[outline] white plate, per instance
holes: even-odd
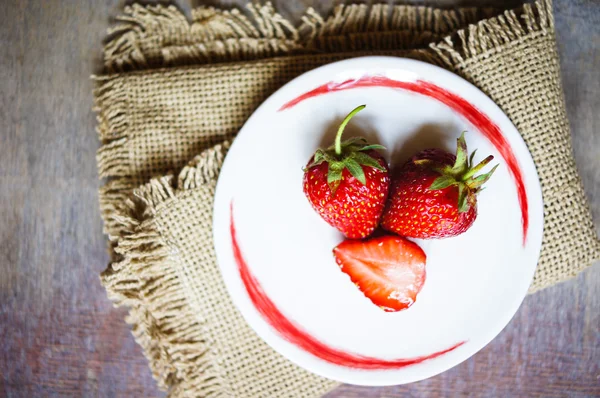
[[[533,276],[542,244],[543,210],[541,191],[534,163],[518,131],[495,103],[470,83],[445,70],[419,61],[390,57],[365,57],[329,64],[298,77],[269,97],[252,115],[237,136],[227,156],[219,178],[214,205],[214,240],[221,272],[231,296],[249,325],[273,348],[297,364],[317,374],[343,382],[365,385],[389,385],[407,383],[436,375],[464,361],[490,342],[506,326],[525,296]],[[470,230],[458,237],[444,240],[417,241],[427,255],[427,280],[414,305],[407,310],[388,314],[371,303],[336,266],[331,251],[344,238],[313,211],[302,191],[303,166],[318,147],[329,145],[342,118],[360,103],[368,106],[349,123],[344,138],[360,134],[389,148],[384,154],[394,167],[422,148],[443,147],[454,152],[457,138],[464,129],[469,150],[477,149],[476,162],[491,153],[500,166],[479,197],[477,219]],[[448,350],[428,360],[423,357]],[[408,362],[384,362],[404,359]]]

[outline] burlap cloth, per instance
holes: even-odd
[[[327,20],[308,9],[301,26],[296,28],[269,6],[249,6],[248,13],[201,8],[194,10],[191,24],[176,8],[159,6],[129,6],[111,33],[104,52],[107,74],[95,78],[98,131],[103,144],[97,156],[100,177],[108,180],[100,192],[100,204],[114,260],[101,277],[111,300],[130,309],[128,320],[160,386],[174,395],[240,397],[317,397],[337,385],[294,366],[266,345],[247,326],[228,297],[215,260],[211,229],[211,215],[216,181],[228,144],[254,109],[271,93],[302,72],[333,61],[364,54],[386,54],[417,58],[445,67],[477,85],[506,112],[523,136],[535,161],[543,189],[545,220],[543,248],[531,292],[570,278],[600,256],[600,248],[572,156],[570,133],[563,100],[550,0],[488,18],[491,11],[461,9],[452,11],[410,6],[365,5],[339,6]]]

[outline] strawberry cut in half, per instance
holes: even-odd
[[[426,278],[426,256],[423,250],[415,243],[398,236],[383,236],[362,241],[356,240],[346,240],[333,249],[333,253],[342,272],[346,273],[362,293],[376,305],[387,312],[394,312],[406,309],[414,304]]]

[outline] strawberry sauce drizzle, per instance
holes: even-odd
[[[452,351],[463,345],[465,341],[461,342],[441,351],[428,355],[411,358],[388,360],[375,358],[347,352],[329,346],[312,336],[295,323],[286,317],[270,298],[266,294],[259,282],[250,270],[244,258],[238,243],[233,214],[233,201],[230,206],[230,231],[234,258],[236,262],[240,276],[250,300],[266,322],[281,335],[284,339],[316,357],[333,364],[346,367],[368,370],[374,370],[397,369],[420,363],[427,360],[435,358]]]
[[[461,97],[429,82],[418,80],[413,82],[407,81],[398,81],[382,76],[364,76],[358,79],[348,80],[340,83],[330,82],[316,88],[303,94],[284,104],[278,111],[289,109],[308,99],[329,93],[356,88],[379,87],[385,87],[404,90],[430,97],[444,104],[463,116],[481,132],[496,148],[507,164],[516,184],[518,199],[521,211],[523,239],[523,246],[526,245],[529,224],[528,207],[528,201],[523,176],[515,156],[508,142],[502,134],[498,126],[476,107]]]

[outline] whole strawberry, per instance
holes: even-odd
[[[482,189],[482,185],[491,177],[497,166],[487,173],[476,176],[494,157],[490,155],[477,165],[472,164],[475,150],[469,158],[464,133],[457,139],[457,151],[456,156],[441,149],[427,149],[416,154],[394,175],[389,198],[382,219],[382,228],[403,236],[423,239],[452,237],[463,233],[470,228],[477,216],[477,195]]]
[[[366,106],[361,105],[348,114],[339,127],[334,144],[326,150],[318,149],[309,161],[305,169],[303,182],[304,192],[312,206],[322,218],[349,238],[356,239],[364,238],[371,234],[377,227],[386,202],[389,188],[389,169],[385,159],[375,150],[384,148],[380,145],[369,145],[364,138],[353,138],[342,142],[341,137],[345,127],[352,117]]]

